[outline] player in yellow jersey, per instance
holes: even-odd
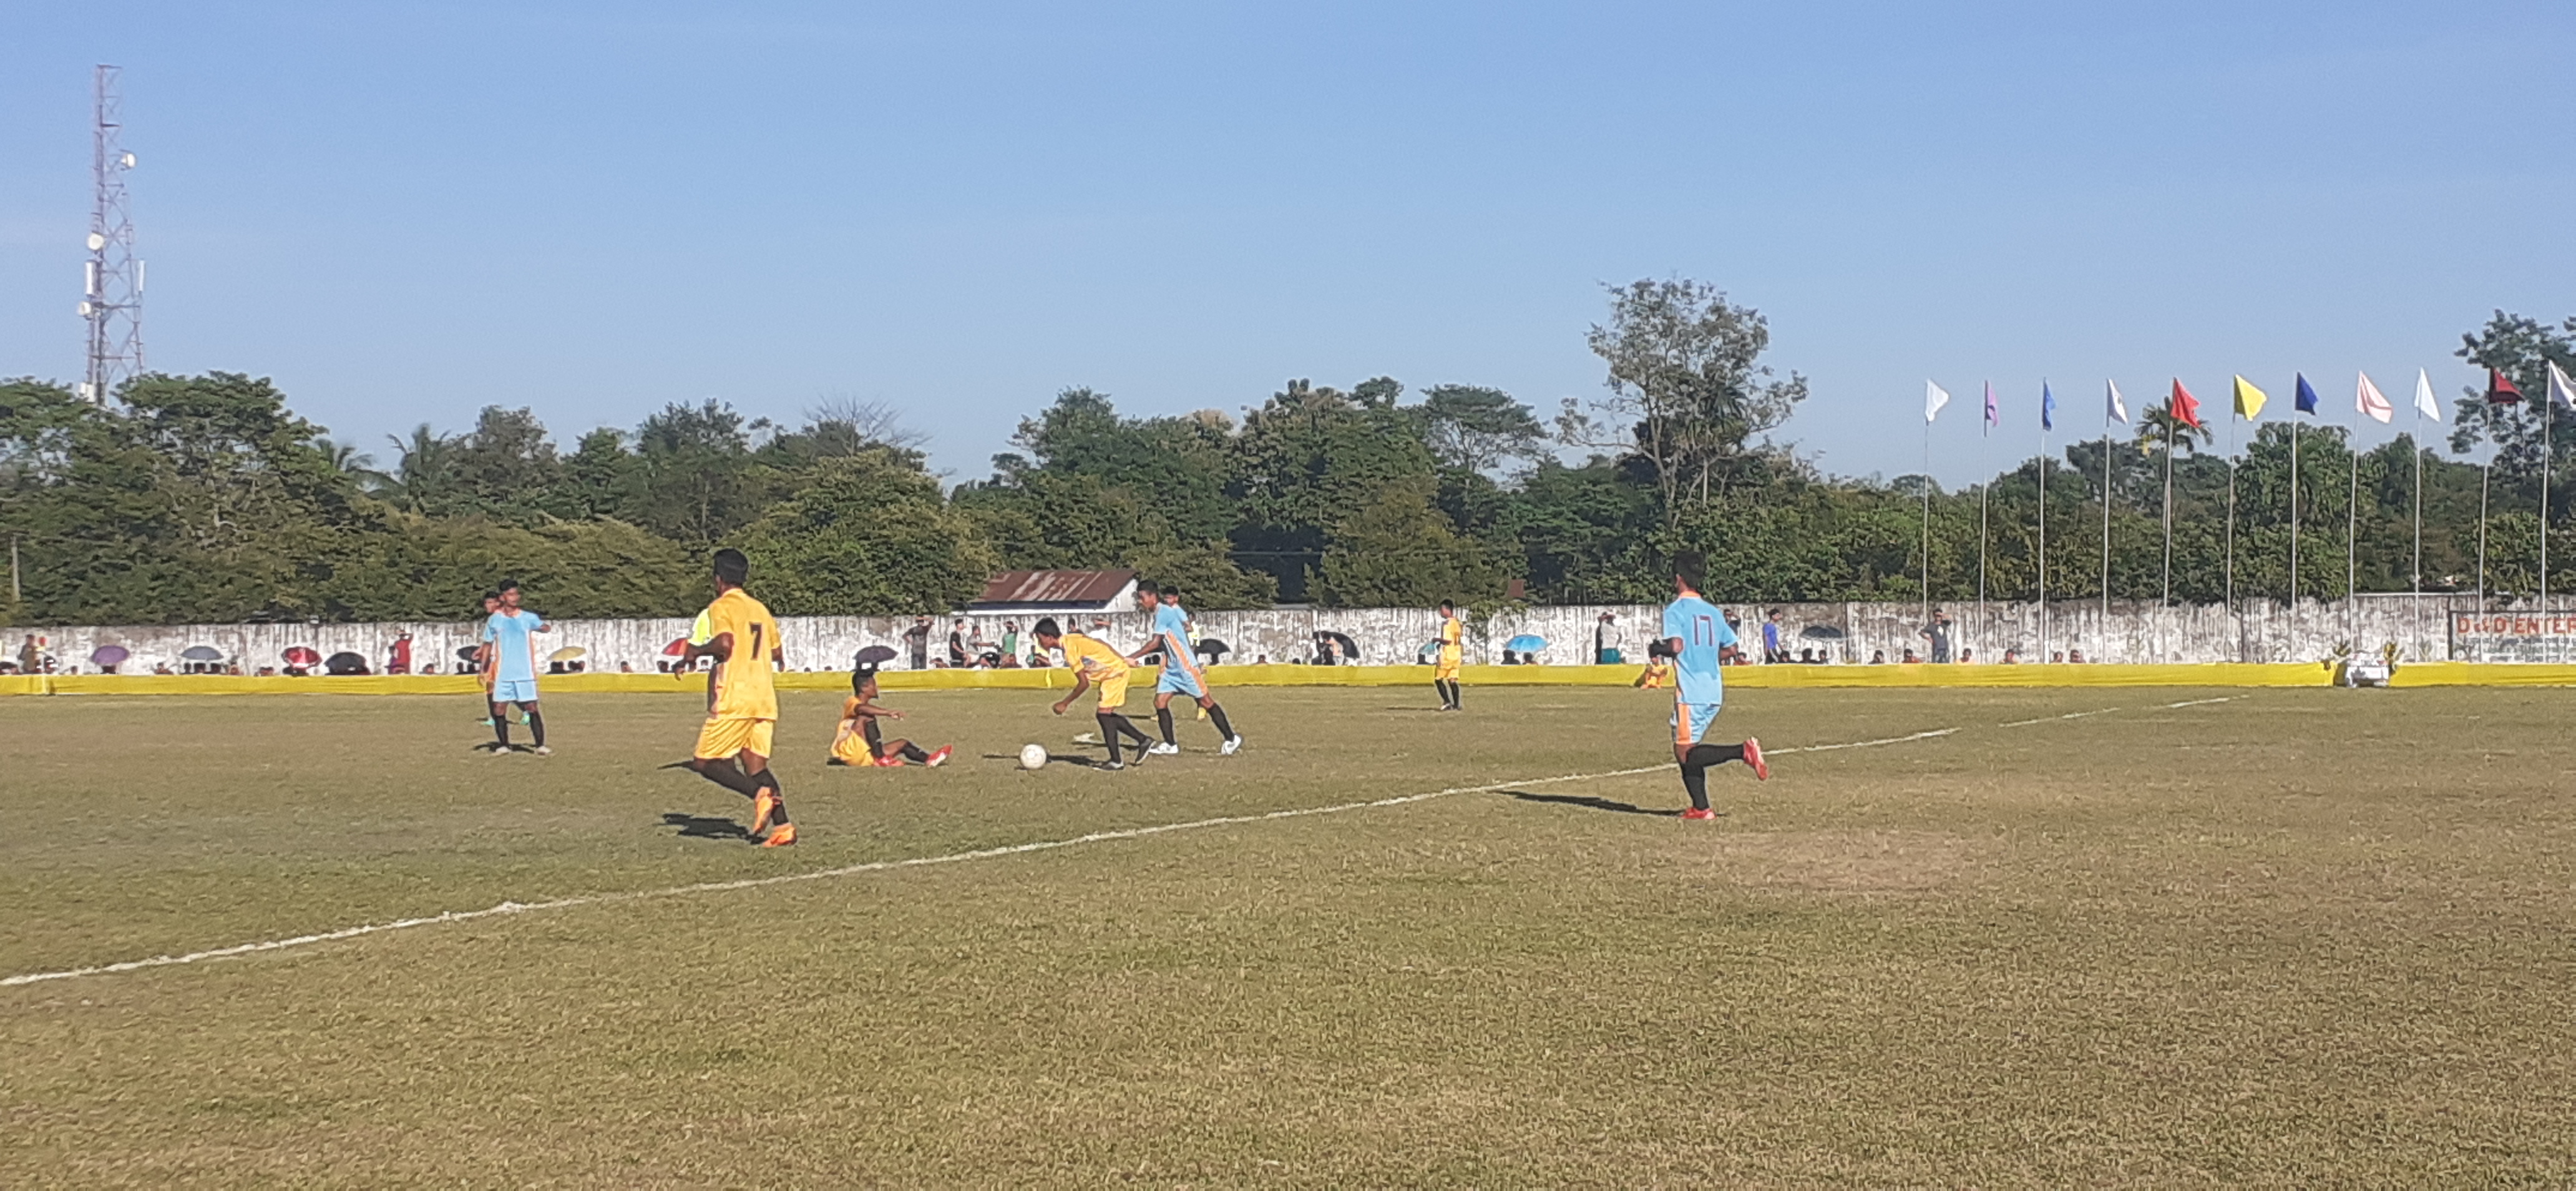
[[[1463,624],[1452,601],[1444,601],[1439,605],[1438,652],[1433,685],[1442,699],[1442,711],[1463,711],[1459,678],[1463,660]]]
[[[1068,667],[1075,671],[1076,685],[1066,697],[1053,705],[1052,712],[1061,716],[1087,688],[1097,684],[1100,692],[1095,716],[1110,756],[1104,767],[1113,770],[1125,768],[1120,737],[1133,737],[1140,764],[1149,747],[1149,739],[1122,713],[1131,669],[1127,658],[1112,646],[1086,634],[1063,634],[1054,618],[1045,618],[1033,625],[1032,633],[1042,648],[1062,650]]]
[[[705,609],[706,640],[690,642],[680,659],[683,668],[706,656],[716,662],[709,681],[708,712],[688,766],[710,780],[754,800],[754,822],[749,833],[763,848],[791,845],[798,841],[775,772],[769,767],[777,709],[773,675],[784,659],[777,622],[767,608],[745,591],[749,562],[743,553],[730,548],[717,551],[712,561],[717,598]]]
[[[876,665],[862,662],[853,673],[853,694],[845,703],[827,764],[870,767],[899,767],[908,761],[931,767],[942,766],[953,754],[952,746],[943,746],[934,751],[925,751],[908,739],[883,740],[879,719],[903,719],[902,713],[875,703],[879,695]]]

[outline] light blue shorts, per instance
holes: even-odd
[[[1183,667],[1167,662],[1161,671],[1155,687],[1157,694],[1181,694],[1195,699],[1204,696],[1204,686],[1199,678]]]
[[[1674,722],[1676,745],[1687,746],[1702,743],[1705,736],[1714,726],[1722,708],[1722,704],[1685,704],[1677,702]]]
[[[538,701],[539,697],[537,682],[534,678],[496,680],[491,695],[491,701],[495,703],[528,703]]]

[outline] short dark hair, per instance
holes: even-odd
[[[1159,588],[1159,594],[1162,599],[1177,603],[1181,594],[1177,587],[1167,585]]]
[[[1137,589],[1140,594],[1147,595],[1156,595],[1160,590],[1156,582],[1149,580],[1138,580]]]
[[[1695,591],[1704,591],[1707,571],[1707,561],[1705,553],[1694,550],[1685,550],[1673,555],[1673,573]]]
[[[1449,600],[1442,600],[1438,605],[1438,609],[1442,611],[1454,611],[1454,603]]]
[[[749,567],[748,557],[740,551],[732,548],[724,548],[715,552],[712,559],[713,572],[716,578],[728,584],[741,587],[747,580]]]
[[[494,589],[496,594],[520,589],[520,583],[514,578],[506,578]]]
[[[1039,637],[1061,637],[1063,634],[1056,620],[1051,617],[1039,619],[1031,628],[1032,635]]]
[[[481,599],[487,601],[493,601],[498,599],[500,594],[499,589],[489,589],[481,595]]]
[[[854,695],[863,690],[867,682],[874,678],[877,672],[877,665],[872,662],[859,662],[855,667],[852,678],[852,688]]]

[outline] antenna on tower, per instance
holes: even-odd
[[[140,323],[145,263],[134,256],[135,238],[124,175],[136,165],[136,156],[121,145],[120,66],[98,65],[95,72],[94,176],[95,200],[87,243],[86,285],[79,312],[88,325],[87,369],[80,396],[94,403],[105,405],[123,382],[144,371],[144,354]]]

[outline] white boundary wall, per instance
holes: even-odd
[[[2089,662],[2319,661],[2356,635],[2367,652],[2395,642],[2404,661],[2453,659],[2450,610],[2472,611],[2473,600],[2398,595],[2363,597],[2351,604],[2303,602],[2296,611],[2269,602],[2240,605],[2232,617],[2224,607],[2113,602],[2106,622],[2099,602],[2067,601],[2049,607],[2045,649],[2050,652],[2080,650]],[[480,625],[457,622],[7,628],[0,656],[13,659],[25,633],[38,633],[64,667],[92,673],[91,653],[101,645],[123,645],[133,656],[119,671],[142,674],[193,646],[212,646],[249,673],[277,664],[290,646],[360,653],[379,671],[398,631],[413,633],[415,667],[432,663],[451,673],[458,649],[475,641]],[[1198,614],[1197,633],[1229,643],[1228,663],[1309,659],[1317,631],[1344,633],[1358,644],[1362,663],[1410,662],[1436,632],[1437,614],[1431,609],[1278,609]],[[1758,659],[1758,624],[1771,607],[1781,609],[1789,646],[1829,649],[1835,662],[1864,663],[1881,650],[1893,662],[1909,647],[1925,650],[1920,604],[1834,603],[1726,606],[1743,621],[1748,654]],[[1624,606],[1540,606],[1498,615],[1469,631],[1469,661],[1498,662],[1506,639],[1532,633],[1552,643],[1538,656],[1543,664],[1587,663],[1598,615],[1616,615],[1629,662],[1639,662],[1657,624],[1657,607]],[[541,647],[582,646],[593,672],[651,671],[666,645],[688,633],[689,619],[560,620]],[[909,666],[903,634],[910,617],[783,617],[789,670],[844,670],[861,647],[884,644],[898,650],[895,668]],[[1940,604],[1955,619],[1954,646],[1973,649],[1980,662],[2000,662],[2006,648],[2017,648],[2025,661],[2044,661],[2040,611],[2031,603]],[[984,639],[998,639],[1006,620],[1026,630],[1038,616],[1016,613],[934,617],[931,655],[942,658],[949,626],[962,618]],[[1122,649],[1142,642],[1148,627],[1141,613],[1058,615],[1069,631],[1107,620],[1106,637]],[[1836,638],[1801,638],[1809,627],[1842,634]]]

